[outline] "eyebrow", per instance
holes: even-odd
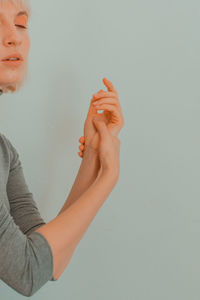
[[[26,15],[28,18],[29,16],[27,12],[28,11],[21,11],[17,13],[16,16]],[[2,16],[1,12],[0,14],[0,18]]]
[[[21,11],[15,16],[26,15],[28,18],[28,14],[27,11]]]

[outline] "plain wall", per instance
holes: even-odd
[[[125,126],[120,133],[121,147],[121,169],[118,183],[99,211],[88,230],[80,242],[68,267],[56,282],[49,282],[34,295],[34,299],[85,300],[196,300],[200,298],[200,132],[200,105],[199,89],[200,61],[199,57],[200,47],[199,31],[200,21],[200,2],[180,0],[166,1],[161,0],[99,1],[94,0],[74,1],[45,1],[31,0],[32,15],[29,25],[31,44],[29,59],[29,75],[22,89],[17,94],[3,95],[0,99],[0,129],[11,141],[18,151],[22,162],[26,179],[43,218],[48,222],[54,218],[64,204],[77,174],[81,161],[77,153],[79,144],[78,140],[83,134],[83,127],[92,95],[100,89],[106,89],[102,82],[103,77],[109,78],[118,91],[125,122]],[[1,299],[21,299],[24,298],[0,281]]]

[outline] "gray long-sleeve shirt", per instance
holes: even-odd
[[[24,177],[23,168],[17,151],[8,138],[4,134],[0,133],[0,279],[17,292],[27,297],[31,296],[41,288],[47,281],[56,281],[53,276],[53,255],[51,247],[45,237],[38,232],[33,231],[46,223],[41,216],[34,200],[33,195],[30,191]]]

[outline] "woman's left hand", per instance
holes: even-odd
[[[103,120],[106,124],[110,132],[113,136],[117,136],[124,125],[124,121],[117,91],[112,83],[107,79],[103,77],[103,82],[107,88],[108,91],[101,90],[95,94],[92,97],[87,117],[84,126],[84,136],[80,137],[79,141],[81,144],[79,147],[80,152],[78,152],[79,157],[83,157],[85,148],[85,146],[89,144],[93,137],[96,132],[92,121],[93,117],[98,117],[98,119]],[[98,110],[104,110],[103,113],[98,114]],[[94,147],[96,147],[97,139],[93,139],[96,141]]]

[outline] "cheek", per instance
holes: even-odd
[[[30,39],[28,35],[27,35],[24,40],[23,46],[24,50],[24,53],[27,57],[29,52],[30,46]]]

